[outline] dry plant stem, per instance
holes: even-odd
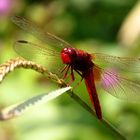
[[[58,83],[60,84],[62,83],[60,79],[54,74],[53,74],[50,72],[44,67],[31,61],[28,61],[22,58],[18,57],[14,59],[11,59],[5,63],[1,65],[0,66],[0,82],[2,82],[2,81],[5,77],[5,76],[16,68],[22,68],[31,69],[36,71],[44,75],[49,79],[53,80]]]
[[[64,80],[59,79],[57,75],[53,74],[47,70],[47,69],[42,66],[30,61],[28,61],[18,57],[19,58],[13,59],[12,59],[6,62],[5,64],[1,65],[0,66],[0,82],[2,82],[2,81],[6,75],[12,71],[16,68],[22,68],[31,69],[36,71],[44,75],[48,78],[52,80],[60,86],[62,87],[67,85],[62,81]],[[68,95],[79,104],[86,110],[96,118],[97,118],[95,112],[79,97],[74,93],[72,91],[68,91]],[[120,138],[118,139],[125,140],[127,139],[114,127],[108,122],[104,119],[100,120],[100,122],[106,126]]]

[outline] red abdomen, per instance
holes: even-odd
[[[102,114],[100,105],[96,89],[94,79],[94,74],[92,69],[90,72],[83,73],[83,76],[86,86],[87,89],[90,97],[91,103],[92,101],[92,106],[94,107],[96,114],[98,118],[98,119],[102,119]]]

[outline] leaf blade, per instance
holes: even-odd
[[[34,107],[32,106],[42,104],[44,103],[52,100],[61,95],[72,88],[73,87],[65,87],[63,88],[49,92],[49,93],[42,94],[37,96],[35,96],[31,98],[29,98],[29,99],[17,104],[9,106],[3,109],[0,113],[0,120],[6,120],[14,118],[20,115],[24,112],[30,107]]]

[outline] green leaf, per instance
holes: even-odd
[[[43,94],[36,96],[33,97],[20,103],[12,105],[3,109],[0,113],[0,120],[4,120],[11,119],[20,115],[27,109],[30,107],[33,107],[31,106],[42,104],[54,99],[55,98],[59,96],[67,91],[71,89],[71,87],[63,87],[65,88],[58,89],[48,93]]]

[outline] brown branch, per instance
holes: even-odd
[[[45,68],[42,66],[35,63],[31,61],[28,61],[18,57],[19,58],[13,59],[12,59],[6,62],[5,64],[1,65],[0,66],[0,82],[2,82],[5,76],[12,71],[17,68],[22,68],[31,69],[36,71],[46,76],[47,78],[52,80],[60,86],[62,86],[60,87],[66,86],[66,85],[63,80],[58,78],[58,76],[50,72]],[[75,101],[79,104],[92,115],[99,121],[96,116],[95,112],[78,96],[73,92],[72,91],[68,91],[68,95]],[[119,130],[118,130],[107,121],[104,119],[103,118],[100,122],[106,126],[108,128],[122,140],[126,140],[126,138],[121,134]]]

